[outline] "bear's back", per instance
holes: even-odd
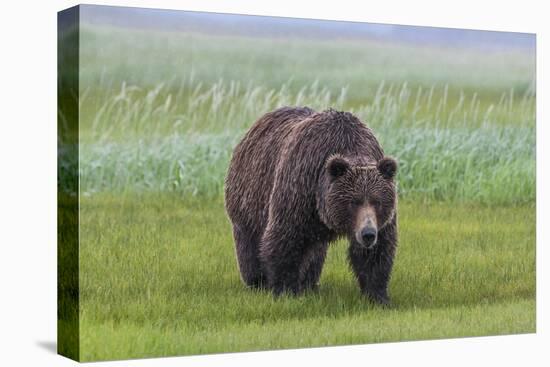
[[[266,114],[256,121],[234,150],[225,184],[225,194],[226,208],[232,220],[250,225],[256,231],[261,232],[265,227],[267,216],[267,207],[275,176],[275,169],[282,154],[282,150],[295,127],[308,117],[316,113],[308,107],[283,107]]]
[[[292,134],[285,139],[283,152],[285,161],[293,162],[287,169],[286,175],[297,174],[316,180],[326,161],[331,155],[338,154],[346,157],[354,163],[360,165],[378,161],[384,154],[382,148],[370,128],[351,113],[330,109],[318,113],[314,113],[292,128]]]

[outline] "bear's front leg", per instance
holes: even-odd
[[[296,295],[302,291],[300,284],[300,267],[303,262],[304,252],[302,240],[285,231],[277,231],[272,229],[265,234],[260,247],[260,259],[267,278],[268,285],[276,297],[286,292]]]
[[[352,241],[349,250],[349,258],[351,265],[359,284],[361,291],[373,301],[383,305],[388,305],[390,301],[388,294],[388,284],[390,279],[397,242],[395,219],[379,232],[377,244],[371,249],[367,249],[354,241]]]
[[[324,242],[316,243],[311,246],[310,247],[305,256],[305,261],[302,265],[302,271],[303,271],[301,283],[301,288],[305,290],[317,290],[319,281],[327,253],[328,243]]]

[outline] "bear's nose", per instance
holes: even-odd
[[[376,234],[377,234],[376,230],[374,228],[366,227],[361,231],[361,236],[365,245],[372,245],[376,238]]]

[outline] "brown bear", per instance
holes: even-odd
[[[382,148],[369,128],[351,113],[332,110],[317,112],[309,108],[284,107],[264,115],[254,124],[234,150],[225,184],[225,206],[232,224],[238,263],[243,280],[249,287],[268,288],[276,295],[286,292],[297,294],[317,287],[329,243],[342,236],[349,238],[349,260],[362,292],[375,302],[385,304],[389,302],[387,288],[397,244],[396,186],[394,181],[397,165],[393,158],[385,157]]]

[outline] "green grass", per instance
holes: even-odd
[[[374,306],[361,297],[346,261],[346,244],[341,240],[330,249],[321,280],[320,292],[297,298],[274,299],[269,293],[247,290],[241,282],[238,273],[229,223],[224,213],[222,202],[185,199],[169,194],[156,194],[119,196],[103,194],[81,202],[81,274],[80,278],[81,320],[81,359],[86,360],[132,358],[156,356],[303,347],[436,338],[535,332],[535,214],[533,204],[509,207],[501,206],[426,204],[405,201],[400,202],[400,244],[390,289],[394,305],[389,309]]]

